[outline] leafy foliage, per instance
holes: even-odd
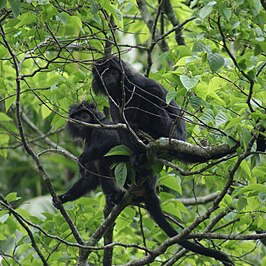
[[[168,91],[167,104],[173,99],[186,110],[188,142],[202,146],[239,141],[240,145],[235,155],[219,161],[196,165],[187,165],[177,161],[168,164],[162,169],[162,162],[153,162],[159,176],[159,192],[163,210],[177,222],[172,225],[179,230],[194,224],[193,230],[199,234],[205,246],[217,246],[226,253],[232,255],[236,265],[266,265],[265,247],[257,239],[265,240],[265,234],[257,235],[258,231],[266,232],[265,211],[266,193],[265,189],[266,175],[265,152],[256,151],[256,139],[259,135],[265,137],[266,120],[265,105],[266,100],[265,87],[265,24],[266,18],[265,1],[209,1],[205,0],[185,1],[180,0],[159,2],[138,0],[112,1],[95,0],[91,1],[30,1],[8,0],[0,2],[0,154],[1,160],[0,207],[0,253],[3,265],[17,264],[24,265],[76,265],[80,251],[75,233],[63,212],[56,212],[51,205],[50,195],[44,199],[42,195],[66,189],[78,176],[78,168],[74,159],[80,154],[82,144],[72,142],[64,131],[69,106],[76,101],[88,100],[96,102],[98,108],[102,110],[109,104],[105,97],[96,97],[91,90],[91,64],[95,59],[103,56],[107,39],[113,45],[113,53],[118,53],[136,68],[163,85]],[[157,248],[167,238],[143,209],[128,206],[115,220],[114,249],[113,264],[140,263],[140,259],[147,258],[144,250]],[[94,244],[90,237],[100,228],[104,220],[102,212],[105,204],[102,192],[98,191],[65,206],[66,210],[81,238],[92,247],[88,262],[93,265],[101,265],[103,260],[103,239]],[[140,265],[161,265],[167,261],[170,266],[179,247],[172,244],[157,257]],[[177,263],[189,265],[213,265],[213,260],[193,255],[180,257]],[[116,178],[122,186],[129,170],[123,162],[115,166]],[[107,155],[132,155],[126,148],[119,146]],[[218,192],[225,192],[218,205],[212,209]],[[202,223],[195,223],[197,217],[205,214],[211,210]],[[37,203],[27,204],[28,199],[41,197]],[[168,10],[163,4],[170,2]]]

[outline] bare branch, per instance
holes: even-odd
[[[154,21],[148,10],[147,6],[143,0],[137,0],[137,3],[144,21],[151,33],[152,33],[154,29],[154,34],[155,40],[160,40],[161,38],[160,33],[157,28],[153,28],[154,22]],[[159,41],[158,44],[161,50],[165,52],[170,50],[168,46],[167,43]]]
[[[149,143],[147,146],[148,153],[150,157],[156,157],[169,159],[169,158],[182,160],[194,162],[205,162],[212,159],[217,159],[230,154],[236,152],[236,148],[240,145],[238,144],[231,148],[228,144],[223,144],[215,146],[209,146],[205,147],[191,144],[180,140],[172,139],[170,143],[169,138],[161,138]]]
[[[216,192],[205,196],[193,198],[178,198],[177,200],[184,204],[186,206],[191,206],[201,204],[205,204],[213,201],[213,200],[220,194]]]
[[[165,13],[169,20],[172,24],[175,28],[176,26],[175,33],[175,38],[178,45],[186,45],[185,42],[184,38],[183,38],[181,29],[180,27],[176,27],[180,25],[180,23],[174,12],[173,8],[171,4],[170,0],[162,0],[163,8]]]

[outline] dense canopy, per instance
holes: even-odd
[[[5,0],[0,3],[0,175],[0,264],[5,265],[195,265],[218,265],[216,260],[189,252],[176,243],[186,238],[227,254],[236,265],[266,265],[266,161],[265,157],[266,99],[266,53],[265,29],[266,13],[266,4],[264,0],[239,0],[235,1],[185,0],[116,0],[112,1],[96,0],[41,0],[35,1]],[[158,193],[166,218],[180,234],[171,239],[161,230],[147,213],[142,204],[127,207],[127,198],[115,206],[108,218],[104,220],[105,198],[100,188],[75,201],[60,205],[57,211],[52,205],[52,197],[55,201],[58,194],[67,190],[79,177],[77,158],[83,150],[83,141],[73,141],[64,129],[70,105],[86,100],[95,104],[98,110],[108,114],[109,102],[107,95],[95,95],[92,89],[92,67],[95,60],[112,54],[122,59],[139,72],[162,85],[167,91],[165,97],[165,104],[175,101],[182,111],[186,120],[187,142],[166,138],[154,140],[144,134],[147,155],[154,173],[158,176]],[[120,184],[124,182],[129,170],[123,162],[113,167],[116,180]],[[184,154],[190,158],[204,157],[201,163],[185,162],[180,154]],[[131,151],[120,145],[113,153],[127,156]],[[125,123],[109,126],[116,129],[127,128]],[[114,240],[110,246],[103,245],[108,237]]]

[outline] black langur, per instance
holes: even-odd
[[[114,204],[120,200],[124,195],[124,191],[118,186],[110,166],[115,162],[118,156],[106,157],[104,156],[111,148],[120,144],[119,136],[115,130],[109,130],[102,128],[94,128],[69,120],[67,124],[67,129],[70,135],[74,138],[80,138],[84,140],[84,150],[78,159],[80,176],[79,180],[65,193],[59,196],[60,201],[63,203],[74,200],[84,195],[88,192],[95,190],[100,185],[106,197],[106,203],[104,211],[104,217],[106,218],[109,214]],[[97,111],[95,105],[83,102],[80,104],[71,105],[69,112],[69,118],[79,121],[92,124],[112,124],[102,113]],[[112,247],[104,249],[103,265],[112,265],[112,254],[113,250]],[[105,233],[104,240],[105,245],[112,243],[113,231],[111,228]],[[55,203],[54,201],[54,206],[57,207]]]
[[[127,123],[137,134],[139,129],[155,139],[162,137],[168,137],[184,141],[186,141],[186,129],[182,111],[177,105],[175,101],[171,100],[169,104],[166,103],[166,96],[167,92],[165,88],[153,80],[145,77],[132,69],[129,65],[115,57],[110,57],[96,61],[92,69],[93,78],[92,83],[92,88],[96,94],[104,94],[108,96],[109,100],[111,116],[114,123]],[[118,130],[122,144],[129,147],[133,152],[137,159],[141,158],[143,162],[132,164],[136,171],[136,176],[137,180],[145,180],[143,185],[145,193],[142,200],[143,200],[148,211],[155,221],[165,232],[170,238],[178,234],[166,220],[163,215],[156,192],[156,182],[157,178],[151,175],[147,175],[147,170],[142,168],[142,164],[146,161],[145,151],[136,141],[128,131],[124,130]],[[224,263],[224,265],[234,265],[232,261],[222,252],[210,249],[194,243],[185,240],[178,243],[184,247],[196,253],[212,257]],[[181,154],[178,159],[189,162],[200,162],[205,160],[188,155],[185,159]],[[142,173],[146,172],[146,176]]]
[[[259,134],[256,142],[257,146],[256,151],[263,152],[265,152],[266,150],[266,141],[265,132],[266,130],[264,129],[262,129],[262,130]]]
[[[153,80],[145,77],[131,68],[129,65],[115,57],[111,57],[96,61],[92,69],[93,78],[92,83],[93,90],[97,94],[104,94],[109,96],[110,109],[112,118],[115,123],[127,121],[133,130],[140,130],[146,133],[155,139],[162,137],[169,137],[185,141],[186,139],[186,130],[182,112],[173,99],[168,105],[166,102],[166,96],[167,92],[165,88]],[[134,144],[122,139],[127,146],[134,149]],[[124,108],[125,120],[120,108]],[[129,138],[126,134],[123,138]]]
[[[117,185],[110,167],[112,163],[119,161],[121,157],[103,157],[110,149],[120,143],[119,136],[115,130],[100,128],[93,128],[69,121],[67,125],[68,130],[73,137],[83,138],[85,142],[84,150],[79,159],[81,177],[65,194],[58,196],[62,203],[74,200],[82,196],[87,192],[94,190],[100,184],[106,197],[107,203],[118,203],[123,196],[124,190]],[[157,179],[154,175],[147,178],[142,176],[138,177],[138,170],[136,170],[136,181],[138,185],[138,190],[135,196],[134,194],[131,202],[136,203],[144,202],[146,208],[154,220],[170,238],[178,234],[166,220],[160,206],[160,202],[156,192],[156,185]],[[93,105],[83,102],[82,104],[74,105],[70,108],[69,117],[80,121],[95,124],[112,124],[102,113],[97,111]],[[196,253],[212,257],[221,261],[226,265],[233,265],[229,258],[222,252],[210,249],[198,244],[185,240],[179,242],[180,245]],[[124,188],[127,188],[129,181]]]
[[[137,72],[130,66],[123,61],[114,56],[112,56],[95,61],[92,70],[93,77],[92,82],[93,91],[97,94],[103,94],[108,96],[109,100],[111,117],[114,123],[127,123],[137,134],[141,131],[147,134],[153,139],[157,139],[161,137],[167,137],[183,141],[186,141],[186,129],[183,112],[173,99],[167,105],[166,100],[167,90],[161,85],[152,79],[148,78]],[[129,147],[133,152],[137,156],[141,154],[145,154],[145,150],[141,147],[127,130],[119,130],[119,134],[121,139],[122,144]],[[175,158],[185,162],[205,162],[210,159],[217,159],[229,154],[231,152],[221,152],[222,153],[213,155],[207,159],[195,155],[185,154],[178,154]]]
[[[110,165],[118,158],[114,156],[110,157],[103,157],[111,148],[120,144],[119,136],[115,130],[109,129],[88,127],[74,122],[70,120],[67,124],[67,129],[70,135],[74,138],[80,138],[85,141],[83,153],[78,158],[80,178],[67,192],[59,196],[62,203],[74,200],[86,194],[86,193],[95,190],[100,185],[106,197],[107,203],[112,204],[118,201],[117,197],[123,196],[123,192],[116,182]],[[95,105],[83,102],[80,104],[71,105],[69,112],[69,118],[92,124],[112,124],[101,112],[97,111]]]

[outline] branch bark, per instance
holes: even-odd
[[[174,27],[176,27],[181,24],[180,23],[173,10],[173,8],[171,4],[170,0],[162,0],[163,8],[164,11],[170,22],[171,22]],[[175,39],[178,45],[186,45],[184,38],[183,39],[181,28],[176,28],[175,33]]]
[[[144,21],[151,33],[155,32],[154,33],[155,40],[161,40],[161,36],[159,30],[155,27],[154,29],[154,21],[148,10],[148,9],[144,1],[140,0],[137,0],[137,4],[138,6]],[[165,42],[159,41],[158,44],[160,48],[163,52],[169,51],[169,48],[167,43]]]
[[[125,194],[121,202],[113,208],[112,212],[107,216],[105,220],[93,234],[90,238],[86,243],[86,246],[91,247],[89,246],[94,246],[101,238],[105,233],[113,224],[118,216],[126,207],[130,205],[131,201],[131,194],[133,190],[134,192],[134,187],[131,187]],[[80,249],[79,252],[79,256],[77,265],[80,266],[85,266],[87,265],[87,261],[89,254],[94,250],[92,249]]]
[[[148,156],[151,158],[159,157],[165,159],[177,159],[182,161],[191,162],[206,162],[212,159],[217,159],[236,152],[236,150],[239,146],[239,143],[236,143],[232,148],[227,144],[222,144],[214,146],[199,146],[175,139],[169,140],[169,138],[161,138],[148,144],[147,147]]]

